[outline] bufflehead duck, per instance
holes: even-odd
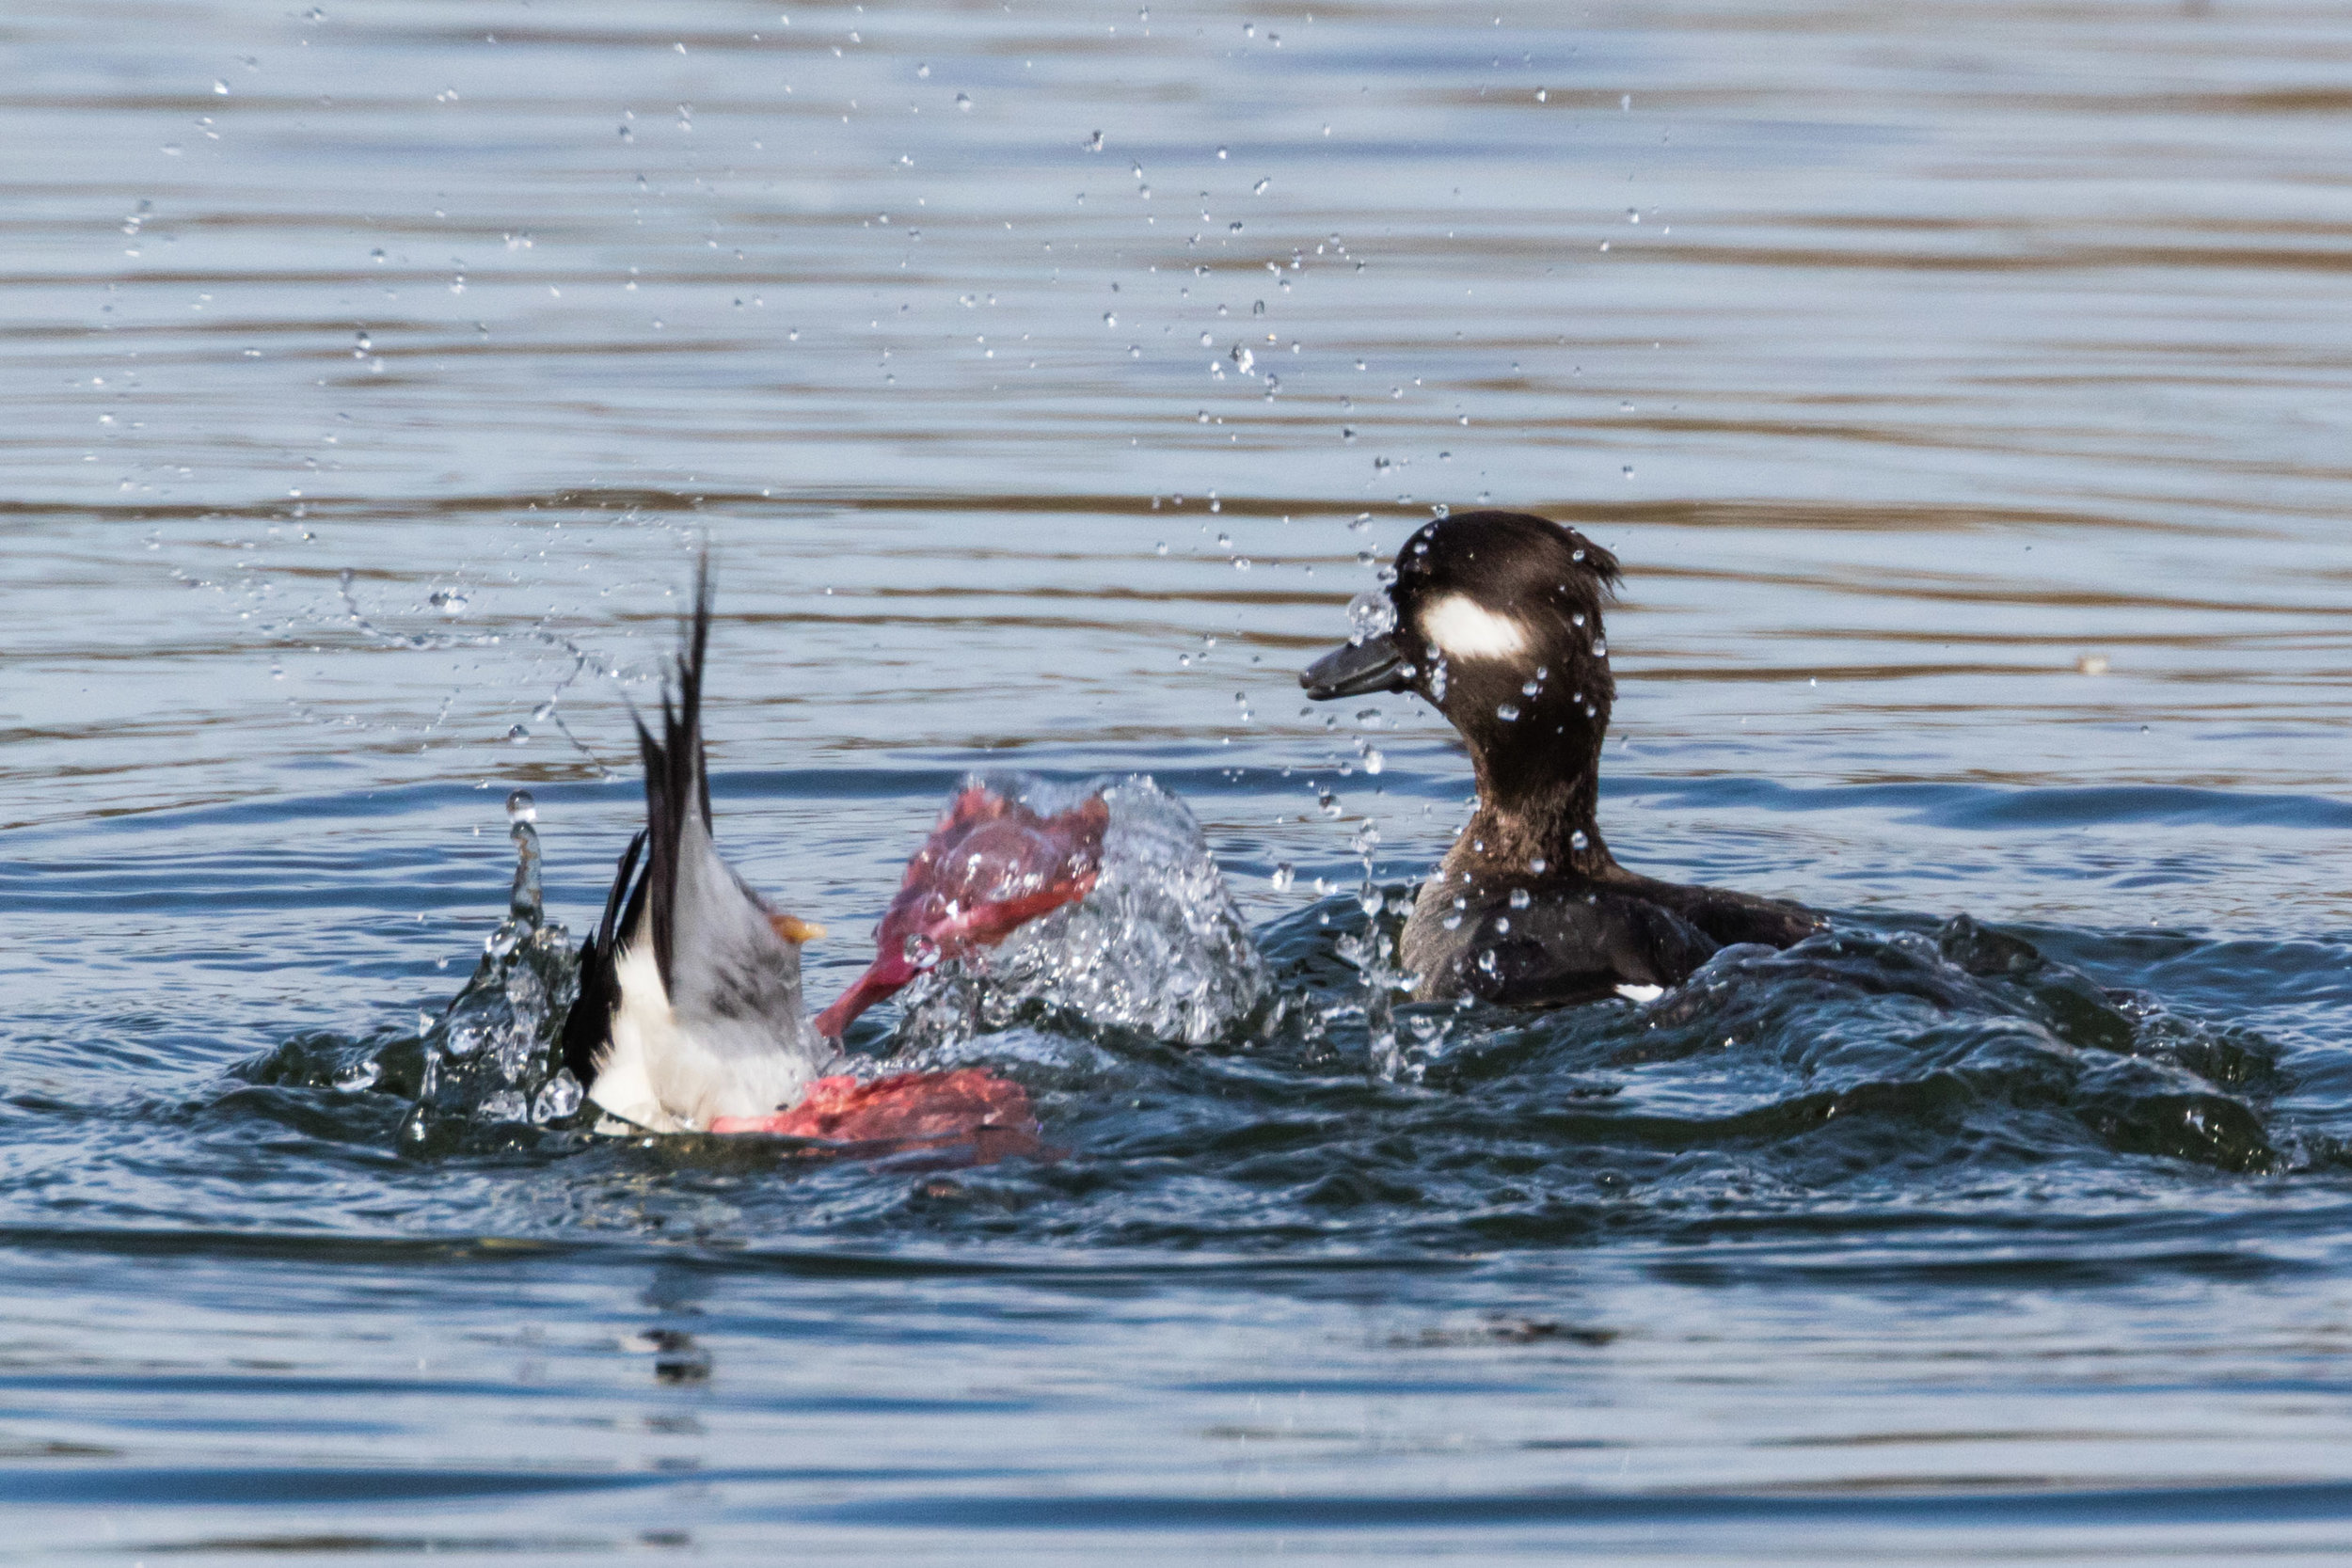
[[[824,928],[774,908],[728,864],[715,846],[700,712],[710,617],[710,578],[705,558],[677,661],[675,702],[665,688],[659,739],[641,719],[636,726],[644,770],[646,823],[623,854],[599,925],[581,946],[579,996],[564,1026],[564,1062],[602,1112],[644,1132],[763,1132],[835,1140],[977,1144],[1003,1153],[1035,1149],[1035,1125],[1020,1085],[977,1069],[866,1080],[848,1074],[836,1039],[858,1011],[913,979],[922,957],[952,957],[1000,940],[1026,920],[1081,897],[1092,887],[1106,812],[1100,800],[1053,818],[1038,818],[979,788],[966,792],[915,858],[883,931],[901,944],[897,965],[886,953],[850,993],[814,1022],[803,1010],[801,947]]]
[[[1613,859],[1597,823],[1597,774],[1614,693],[1601,614],[1621,577],[1616,558],[1569,528],[1532,515],[1482,510],[1440,518],[1422,528],[1399,550],[1386,601],[1359,601],[1358,634],[1299,675],[1308,696],[1318,701],[1378,692],[1416,692],[1438,708],[1466,741],[1476,775],[1477,807],[1438,871],[1423,884],[1403,934],[1401,958],[1423,1001],[1470,995],[1505,1005],[1555,1006],[1621,994],[1643,1000],[1685,978],[1720,946],[1750,942],[1786,947],[1821,926],[1820,916],[1793,904],[1724,890],[1662,882],[1625,869]]]

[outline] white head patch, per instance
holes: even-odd
[[[1488,610],[1467,596],[1457,594],[1446,595],[1425,609],[1420,618],[1422,631],[1447,656],[1454,658],[1502,658],[1523,654],[1530,643],[1525,626],[1516,618]]]

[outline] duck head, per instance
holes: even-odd
[[[1356,634],[1300,673],[1306,695],[1319,701],[1380,692],[1416,692],[1445,715],[1470,751],[1483,806],[1528,825],[1531,839],[1554,865],[1594,868],[1607,861],[1594,818],[1598,765],[1614,695],[1601,617],[1621,574],[1615,557],[1568,527],[1529,514],[1480,511],[1438,518],[1415,533],[1399,551],[1384,600],[1359,600]]]

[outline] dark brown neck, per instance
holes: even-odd
[[[1526,765],[1533,759],[1479,752],[1474,756],[1480,802],[1449,861],[1461,856],[1464,868],[1494,873],[1523,872],[1542,862],[1544,876],[1602,877],[1615,866],[1597,821],[1598,737],[1565,736],[1562,740],[1588,750],[1583,757],[1553,758],[1550,768]]]

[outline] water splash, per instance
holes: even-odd
[[[578,994],[578,953],[564,926],[544,918],[536,805],[528,791],[516,790],[505,802],[516,860],[505,916],[483,942],[481,956],[465,985],[438,1014],[420,1013],[414,1028],[353,1038],[323,1034],[300,1035],[238,1072],[248,1083],[393,1097],[405,1103],[394,1142],[404,1153],[430,1157],[479,1146],[485,1137],[504,1141],[519,1131],[564,1125],[581,1109],[583,1090],[561,1063],[562,1025]]]
[[[400,1128],[402,1148],[423,1152],[440,1147],[462,1129],[482,1123],[548,1123],[564,1120],[580,1109],[583,1090],[560,1061],[561,1028],[578,991],[577,954],[565,927],[544,920],[536,803],[527,791],[516,790],[505,804],[517,857],[506,916],[485,941],[482,957],[467,984],[417,1041],[421,1059],[414,1104]]]
[[[1409,909],[1409,894],[1391,895],[1375,880],[1375,854],[1382,838],[1375,823],[1368,817],[1351,837],[1350,847],[1359,860],[1362,873],[1356,897],[1365,918],[1360,929],[1343,934],[1336,940],[1335,950],[1360,975],[1368,1070],[1376,1078],[1392,1081],[1406,1074],[1406,1056],[1397,1035],[1394,998],[1411,988],[1411,980],[1398,972],[1396,964],[1401,920],[1381,918],[1386,912]]]
[[[1026,926],[994,949],[939,965],[907,991],[900,1042],[928,1048],[1046,1016],[1091,1029],[1132,1032],[1196,1046],[1227,1038],[1249,1024],[1269,992],[1264,964],[1206,846],[1200,824],[1182,801],[1144,776],[1065,785],[1017,773],[971,777],[961,788],[982,785],[1043,814],[1067,810],[1099,790],[1111,813],[1096,887],[1086,898]]]

